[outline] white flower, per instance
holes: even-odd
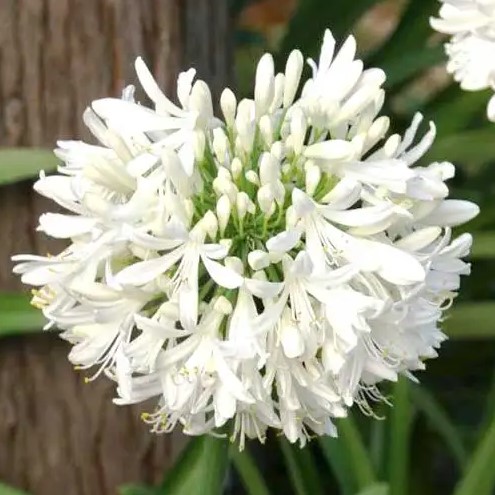
[[[422,117],[417,114],[405,134],[386,136],[391,121],[379,113],[384,103],[384,73],[378,69],[364,70],[351,36],[335,54],[335,40],[327,30],[318,62],[310,61],[313,76],[299,89],[304,59],[298,50],[289,55],[284,74],[276,74],[272,57],[264,54],[257,68],[253,99],[240,100],[227,88],[219,100],[225,122],[214,117],[210,91],[203,81],[195,81],[193,69],[178,76],[178,107],[162,93],[141,58],[136,63],[139,80],[155,107],[151,109],[134,102],[132,86],[124,91],[122,99],[97,99],[83,117],[100,145],[65,140],[58,144],[57,155],[65,162],[56,176],[41,175],[34,188],[68,210],[69,214],[47,213],[40,216],[39,231],[71,242],[58,256],[16,255],[14,271],[35,288],[32,302],[73,346],[68,358],[79,368],[97,367],[90,380],[104,373],[117,382],[118,405],[159,398],[155,412],[143,416],[154,432],[168,432],[180,424],[186,434],[199,435],[223,428],[243,448],[246,437],[264,441],[268,427],[280,430],[292,442],[303,444],[313,435],[337,435],[332,419],[344,416],[355,401],[365,413],[374,414],[367,400],[383,399],[376,384],[424,368],[423,359],[435,356],[444,337],[438,324],[459,289],[460,276],[469,274],[469,265],[461,259],[469,253],[471,238],[467,233],[453,240],[450,229],[476,216],[479,207],[466,201],[448,199],[447,180],[455,175],[452,163],[419,164],[436,136],[434,124],[414,145]]]
[[[468,0],[460,2],[456,0],[441,0],[443,3],[439,13],[441,18],[432,18],[430,21],[433,28],[440,32],[452,35],[451,39],[445,46],[449,61],[447,65],[448,72],[453,74],[455,80],[459,82],[462,89],[469,91],[475,91],[488,88],[495,89],[495,2],[491,0]],[[495,95],[489,101],[487,113],[490,120],[495,121]]]

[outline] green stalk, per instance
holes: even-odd
[[[297,495],[323,495],[323,491],[318,473],[311,451],[309,447],[301,448],[291,444],[284,438],[280,438],[280,445],[286,463],[287,471],[294,487],[294,493]]]
[[[168,495],[222,495],[224,482],[228,465],[228,451],[229,443],[227,439],[204,435],[191,440],[176,464],[168,473],[163,483],[157,491],[159,494]]]
[[[261,473],[252,457],[247,449],[241,452],[239,450],[237,445],[232,445],[229,452],[229,456],[248,495],[270,495],[270,492]]]
[[[408,478],[409,466],[409,439],[413,417],[409,397],[409,382],[404,378],[400,378],[398,382],[394,385],[393,400],[394,404],[391,412],[390,427],[389,475],[389,495],[404,495],[408,492],[409,482]]]
[[[495,485],[495,470],[493,466],[493,461],[495,457],[495,419],[493,419],[483,438],[479,442],[469,462],[464,476],[458,484],[453,495],[483,495],[492,492]]]
[[[362,490],[373,484],[377,481],[373,468],[369,454],[364,444],[360,433],[356,425],[353,420],[352,415],[338,423],[339,439],[342,443],[345,451],[348,457],[348,463],[352,470],[357,488]]]

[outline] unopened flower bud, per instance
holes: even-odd
[[[255,81],[255,88],[254,95],[256,114],[256,118],[257,120],[268,111],[269,107],[272,102],[274,95],[275,78],[274,75],[274,64],[273,57],[267,53],[262,56],[257,66]]]
[[[208,85],[203,80],[197,80],[194,84],[192,88],[188,103],[190,110],[198,112],[198,118],[197,123],[200,127],[205,128],[213,117],[213,107],[211,93]]]
[[[274,156],[267,152],[266,152],[261,155],[259,163],[259,175],[261,184],[264,185],[275,181],[279,178],[280,172],[280,165]]]
[[[261,135],[264,141],[267,146],[271,146],[273,139],[273,127],[271,119],[267,114],[261,117],[259,124],[259,127]]]
[[[244,265],[242,261],[239,257],[233,256],[229,257],[224,258],[224,263],[226,267],[232,270],[241,275],[243,275],[244,269]]]
[[[387,139],[383,148],[383,151],[386,157],[389,158],[394,157],[401,143],[401,138],[399,134],[394,134]]]
[[[224,131],[219,126],[213,130],[213,140],[212,144],[214,153],[221,164],[223,164],[226,159],[229,143]]]
[[[270,149],[270,153],[279,161],[281,161],[284,157],[284,146],[282,142],[281,141],[277,141],[272,144],[272,145]]]
[[[304,63],[304,59],[302,53],[298,50],[293,50],[290,54],[287,61],[285,71],[285,76],[283,98],[283,104],[284,108],[289,107],[293,101],[298,88]]]
[[[194,156],[196,160],[201,161],[204,157],[205,145],[206,141],[204,132],[199,130],[198,131],[194,131],[192,143],[193,144]]]
[[[232,305],[228,299],[224,296],[219,296],[217,300],[215,302],[213,306],[214,310],[225,315],[227,315],[231,314],[233,309]]]
[[[230,168],[232,176],[234,180],[237,180],[240,176],[242,172],[243,166],[241,160],[237,157],[236,157],[232,160]]]
[[[260,270],[269,266],[270,262],[269,258],[268,253],[260,250],[253,250],[248,255],[248,263],[250,267],[254,270]]]
[[[254,214],[255,212],[255,207],[254,203],[250,200],[249,196],[244,192],[238,192],[236,199],[236,207],[238,214],[239,218],[243,219],[247,212]]]
[[[314,164],[310,164],[310,165],[306,167],[305,181],[306,191],[307,195],[313,196],[320,181],[321,177],[321,169]]]
[[[231,203],[227,195],[222,195],[217,202],[216,209],[220,234],[223,235],[230,218],[231,210]]]
[[[295,154],[298,155],[302,152],[305,140],[307,128],[307,121],[303,111],[299,108],[296,107],[293,111],[291,115],[290,127],[291,131],[292,142],[292,146]]]
[[[205,214],[201,220],[201,225],[204,229],[211,239],[215,239],[218,231],[218,222],[217,218],[214,213],[209,209]]]
[[[234,123],[235,117],[236,112],[237,102],[235,95],[229,88],[225,88],[222,93],[220,99],[220,106],[226,122],[228,127],[232,127]]]
[[[213,180],[213,188],[216,194],[219,196],[226,194],[232,202],[234,202],[238,191],[237,187],[229,180],[224,177],[218,177]]]
[[[260,184],[260,182],[258,174],[253,170],[249,170],[245,173],[245,177],[247,181],[251,183],[259,186]]]
[[[285,78],[284,74],[280,73],[275,76],[274,87],[274,94],[272,102],[269,108],[269,112],[272,113],[276,111],[282,105],[284,88],[285,82]]]
[[[274,206],[274,198],[271,189],[268,185],[265,185],[260,188],[257,193],[257,200],[260,208],[263,213],[268,214]]]
[[[287,208],[286,213],[286,229],[293,229],[296,225],[299,219],[295,209],[293,205],[292,205]]]

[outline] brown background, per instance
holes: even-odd
[[[88,138],[80,116],[91,99],[109,95],[119,95],[125,84],[134,82],[133,59],[141,54],[151,67],[160,85],[174,96],[177,70],[194,65],[198,70],[199,76],[212,84],[215,94],[229,80],[231,67],[229,23],[226,0],[0,0],[0,146],[42,146],[52,148],[57,138]],[[116,486],[125,482],[157,482],[182,442],[163,436],[152,436],[140,420],[137,408],[113,406],[113,385],[103,378],[84,386],[82,374],[74,372],[67,361],[68,345],[53,335],[43,335],[0,340],[0,480],[39,495],[95,495],[116,493]],[[53,207],[31,193],[31,184],[24,183],[0,189],[0,291],[25,290],[11,274],[10,254],[29,252],[43,253],[56,249],[34,231],[39,213]]]

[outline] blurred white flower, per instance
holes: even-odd
[[[379,115],[384,101],[384,73],[378,69],[364,70],[362,62],[355,59],[355,40],[351,36],[337,53],[332,35],[327,30],[318,62],[309,61],[314,75],[299,89],[304,57],[296,50],[290,54],[284,74],[276,74],[271,55],[262,56],[256,72],[254,99],[238,100],[229,88],[219,98],[224,121],[215,118],[209,88],[191,70],[179,76],[177,90],[180,108],[162,94],[141,58],[135,63],[140,81],[155,107],[151,110],[133,101],[133,88],[126,88],[122,99],[99,99],[84,113],[85,122],[101,144],[96,146],[74,141],[60,142],[56,154],[65,162],[56,176],[41,176],[34,188],[71,212],[41,215],[39,230],[72,243],[57,256],[15,255],[15,270],[25,283],[35,286],[33,302],[73,346],[69,359],[80,368],[97,367],[92,379],[103,372],[118,382],[118,404],[130,404],[158,397],[157,410],[143,417],[155,432],[168,432],[179,424],[187,434],[198,435],[224,427],[242,448],[246,437],[264,441],[268,427],[279,429],[291,442],[305,443],[312,435],[337,434],[332,419],[345,416],[353,403],[372,415],[369,399],[380,399],[377,383],[424,368],[424,359],[435,356],[444,336],[439,327],[443,311],[450,305],[470,265],[461,259],[467,255],[472,241],[468,233],[451,240],[451,228],[476,216],[478,207],[466,201],[450,200],[445,182],[455,174],[452,163],[418,163],[436,138],[434,125],[414,144],[423,117],[417,115],[404,135],[387,135],[390,119]]]
[[[452,35],[450,41],[444,46],[449,59],[446,70],[453,75],[455,80],[460,83],[461,88],[468,91],[475,91],[490,88],[495,90],[495,0],[441,0],[440,17],[430,19],[431,26],[439,32]],[[495,122],[495,94],[489,101],[487,109],[488,118]]]

